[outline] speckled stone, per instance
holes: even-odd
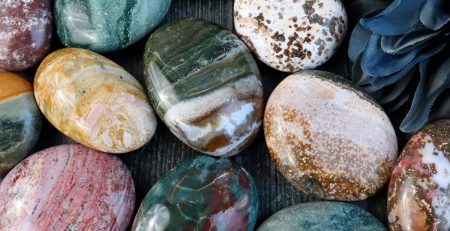
[[[98,150],[110,153],[123,153],[132,151],[141,147],[149,141],[156,131],[156,118],[143,88],[138,81],[125,70],[110,60],[98,54],[87,50],[76,48],[65,48],[52,53],[42,62],[37,71],[34,83],[36,100],[45,117],[60,131],[79,143]]]
[[[31,84],[22,78],[14,74],[0,71],[0,177],[5,174],[29,154],[34,146],[39,136],[42,122],[42,117],[35,100]]]
[[[291,75],[283,80],[272,93],[266,107],[264,122],[265,137],[271,155],[281,173],[295,186],[304,192],[313,194],[324,199],[349,201],[354,200],[362,200],[375,193],[389,178],[397,157],[397,141],[395,132],[389,119],[381,107],[358,90],[338,76],[326,72],[316,71],[305,71]]]
[[[388,192],[388,216],[390,229],[394,231],[407,230],[450,230],[450,191],[449,187],[450,183],[450,120],[442,120],[433,123],[422,129],[411,138],[403,150],[399,158],[396,166],[392,174]]]
[[[217,159],[207,156],[198,156],[184,161],[171,172],[156,183],[145,197],[137,213],[132,229],[140,231],[187,230],[212,230],[229,231],[254,230],[258,209],[258,201],[256,187],[252,177],[242,168],[225,158]]]
[[[60,40],[65,46],[85,48],[98,52],[112,52],[126,47],[138,41],[155,28],[161,22],[168,11],[171,0],[56,0],[55,5],[55,19],[57,26],[57,30]]]
[[[49,0],[2,0],[0,3],[0,70],[15,71],[22,71],[35,65],[43,59],[49,50],[52,36],[52,17],[51,4]]]
[[[353,205],[337,202],[327,202],[313,202],[301,204],[284,209],[274,214],[259,227],[257,231],[322,231],[326,230],[341,231],[347,230],[362,231],[383,231],[387,230],[379,220],[378,220],[369,213]]]
[[[235,0],[234,7],[234,21],[237,34],[243,39],[261,61],[278,70],[287,72],[291,72],[308,69],[312,69],[328,61],[335,52],[337,48],[344,39],[347,28],[347,16],[343,5],[340,0]]]
[[[44,150],[32,155],[23,161],[10,172],[0,184],[0,230],[5,231],[32,230],[36,231],[59,230],[126,230],[131,220],[135,201],[135,191],[131,175],[127,168],[119,159],[112,155],[99,152],[80,145],[61,145]]]
[[[262,122],[263,104],[263,91],[258,69],[254,60],[244,43],[229,31],[209,22],[193,18],[188,18],[169,23],[158,29],[152,34],[147,43],[144,56],[144,73],[148,92],[152,103],[158,115],[178,138],[191,147],[201,152],[216,156],[232,156],[247,147],[254,139]]]

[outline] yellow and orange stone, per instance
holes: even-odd
[[[66,48],[54,52],[45,58],[37,70],[34,84],[37,103],[45,116],[56,128],[74,140],[89,147],[105,152],[114,153],[126,153],[139,148],[149,141],[156,131],[156,119],[143,88],[137,80],[124,69],[112,61],[98,54],[87,50],[75,48]]]
[[[38,139],[41,127],[42,117],[33,95],[32,85],[24,79],[15,74],[0,71],[0,177],[6,173],[28,155]]]

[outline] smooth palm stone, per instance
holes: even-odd
[[[147,89],[152,103],[158,115],[178,138],[196,150],[215,156],[230,156],[237,153],[249,145],[258,132],[261,122],[263,103],[263,92],[258,69],[254,60],[244,43],[229,31],[209,22],[193,18],[189,18],[167,24],[155,31],[148,40],[145,50],[144,59],[144,71]]]
[[[441,120],[430,124],[422,129],[409,140],[402,152],[398,160],[390,181],[388,193],[388,202],[387,209],[390,229],[394,231],[407,230],[450,230],[450,138],[450,120]]]
[[[247,230],[252,231],[256,222],[258,207],[258,201],[256,187],[252,177],[242,168],[225,158],[217,159],[207,156],[198,156],[184,161],[170,173],[155,183],[144,199],[136,215],[132,229],[140,231],[187,230],[219,230],[224,231]]]
[[[309,202],[286,208],[276,213],[266,220],[258,229],[258,231],[320,231],[329,230],[342,231],[346,230],[363,231],[383,231],[387,230],[380,221],[367,212],[358,207],[348,204],[337,202]]]
[[[327,72],[317,71],[304,71],[292,75],[284,79],[272,93],[266,106],[264,121],[264,131],[269,151],[281,173],[295,186],[303,191],[328,200],[362,200],[372,195],[383,186],[390,176],[397,157],[397,141],[394,129],[388,117],[381,107],[362,92],[340,77]]]
[[[22,231],[32,230],[36,231],[59,230],[126,230],[131,220],[135,202],[135,191],[133,181],[130,172],[122,161],[113,155],[99,152],[81,145],[62,145],[43,150],[30,156],[10,171],[0,185],[0,231]]]
[[[57,27],[57,32],[61,41],[65,46],[86,48],[98,52],[110,52],[124,48],[134,43],[142,38],[157,26],[161,22],[168,11],[171,0],[56,0],[55,5],[55,19]]]
[[[53,22],[53,15],[51,9],[51,0],[0,0],[0,70],[15,71],[22,71],[35,65],[43,59],[48,52],[52,40]]]
[[[138,81],[125,70],[110,60],[98,54],[87,50],[76,48],[66,48],[54,52],[45,58],[37,70],[34,83],[36,100],[45,117],[60,131],[75,141],[91,148],[110,153],[123,153],[132,151],[141,147],[149,141],[156,131],[156,118],[143,88]]]
[[[42,121],[42,117],[34,97],[32,86],[29,82],[14,74],[0,71],[0,177],[5,174],[29,154],[34,146],[40,134],[41,125]]]

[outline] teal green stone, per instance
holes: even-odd
[[[387,230],[380,221],[369,213],[358,207],[349,204],[338,202],[329,202],[323,201],[321,202],[312,202],[300,204],[286,208],[276,213],[266,220],[258,229],[258,231],[322,231],[326,230],[341,231],[382,231]]]
[[[39,137],[41,128],[42,117],[32,93],[25,93],[20,95],[0,100],[0,177],[4,175],[28,155],[30,154]]]
[[[56,26],[58,35],[61,41],[65,46],[89,49],[98,52],[112,52],[126,47],[138,41],[160,24],[168,11],[171,0],[56,0],[54,10]]]
[[[234,155],[246,147],[252,142],[258,131],[262,121],[263,101],[263,90],[258,68],[254,59],[244,42],[231,32],[213,23],[195,18],[188,18],[171,22],[161,27],[152,33],[147,43],[144,54],[144,76],[151,103],[159,116],[178,138],[191,147],[201,152],[215,156],[226,157]]]
[[[207,156],[198,156],[184,161],[165,177],[155,183],[144,199],[136,215],[132,229],[141,231],[150,230],[158,231],[169,230],[215,230],[219,231],[232,230],[253,230],[257,219],[258,201],[256,187],[252,177],[242,168],[225,158],[217,159]]]

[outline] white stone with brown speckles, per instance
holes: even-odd
[[[340,0],[235,0],[234,7],[234,20],[237,33],[253,51],[260,60],[270,66],[281,71],[290,72],[315,68],[329,60],[345,37],[345,33],[347,29],[347,17],[345,9]]]
[[[388,180],[397,157],[397,140],[392,124],[383,110],[375,103],[361,92],[342,80],[337,76],[326,72],[312,71],[304,71],[289,76],[279,84],[270,97],[265,111],[264,126],[266,140],[271,155],[281,173],[295,186],[303,191],[325,199],[347,201],[364,199],[374,194]]]

